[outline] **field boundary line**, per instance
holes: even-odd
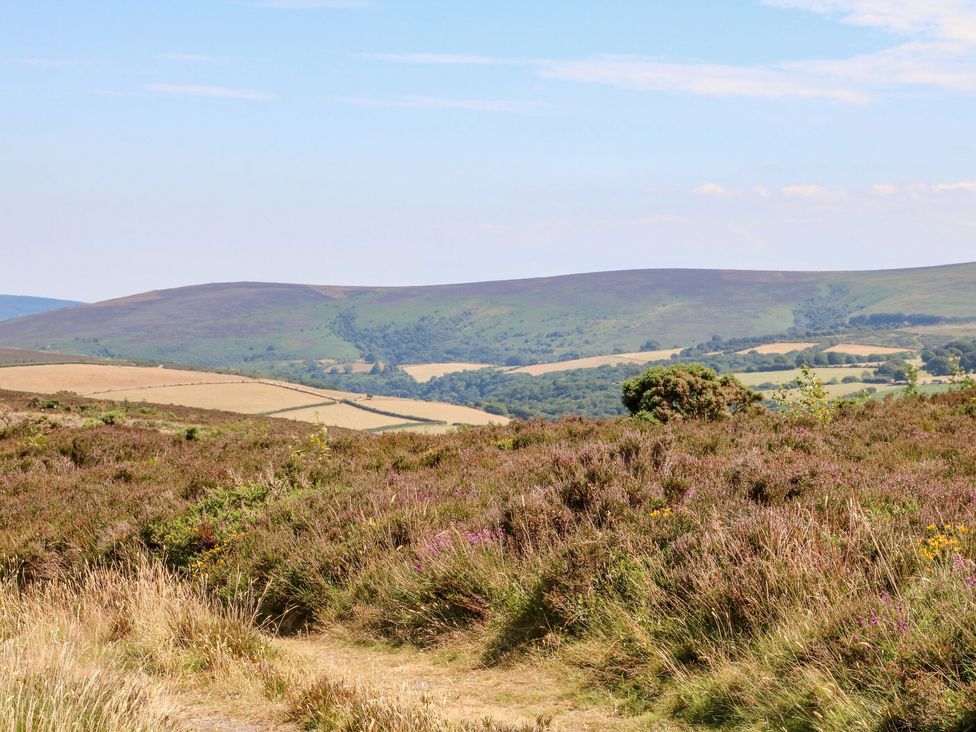
[[[369,412],[375,413],[380,415],[408,420],[412,422],[417,422],[429,424],[439,424],[444,425],[451,424],[449,421],[426,418],[384,410],[377,408],[367,406],[361,403],[346,399],[342,399],[338,402]]]
[[[317,403],[283,408],[283,409],[257,413],[258,416],[275,416],[284,413],[322,407],[336,406],[341,402],[334,400],[330,400]]]

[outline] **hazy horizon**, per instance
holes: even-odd
[[[5,93],[0,128],[0,246],[5,256],[0,293],[96,301],[151,290],[222,281],[265,281],[374,286],[443,284],[644,268],[815,270],[886,269],[968,262],[976,258],[976,151],[971,130],[976,113],[976,3],[972,0],[750,0],[739,3],[611,0],[573,4],[503,0],[481,8],[438,0],[177,0],[164,6],[116,0],[95,7],[59,0],[0,7],[0,88]]]

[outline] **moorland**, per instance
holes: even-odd
[[[946,394],[842,402],[819,412],[750,410],[721,421],[680,420],[659,424],[628,418],[516,422],[441,435],[353,433],[279,419],[59,395],[0,394],[0,557],[6,576],[0,610],[3,714],[44,721],[87,718],[91,729],[183,729],[197,719],[229,729],[244,719],[256,729],[441,730],[508,729],[821,729],[966,730],[976,724],[976,390],[957,389]],[[342,658],[415,659],[461,679],[477,672],[483,694],[498,684],[495,705],[471,707],[469,699],[431,699],[361,677],[353,682],[308,660],[335,649],[336,638],[350,639]]]

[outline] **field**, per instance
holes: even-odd
[[[412,377],[417,382],[424,383],[447,374],[490,368],[490,364],[455,362],[448,363],[435,363],[402,365],[401,369]]]
[[[842,343],[827,348],[824,352],[831,353],[831,352],[850,355],[867,357],[873,355],[886,355],[903,354],[915,350],[913,349],[862,344]]]
[[[668,347],[706,343],[715,333],[725,339],[775,336],[796,329],[798,334],[777,339],[807,341],[806,329],[846,327],[852,318],[880,318],[882,324],[910,315],[925,322],[942,318],[976,320],[976,302],[972,295],[976,263],[941,267],[869,272],[775,272],[704,270],[640,270],[592,273],[533,279],[419,287],[361,288],[296,284],[224,283],[160,291],[0,322],[0,345],[55,349],[65,352],[215,368],[266,372],[274,364],[331,360],[341,364],[367,359],[396,364],[483,363],[522,365],[639,351],[650,340]]]
[[[444,435],[329,433],[302,422],[75,397],[0,392],[0,568],[9,580],[0,583],[0,716],[26,730],[42,714],[48,729],[335,729],[395,732],[530,732],[582,730],[968,730],[976,723],[972,666],[976,642],[976,391],[848,405],[819,420],[762,412],[711,423],[689,421],[661,426],[626,419],[520,422]]]
[[[680,353],[681,348],[646,351],[597,356],[556,362],[543,363],[510,369],[508,373],[522,373],[535,376],[578,369],[597,368],[603,366],[614,366],[622,364],[643,364],[658,360],[668,359],[674,354]]]
[[[0,369],[0,389],[28,392],[53,393],[62,391],[123,401],[169,404],[250,414],[262,414],[332,426],[360,430],[374,430],[414,428],[425,431],[450,429],[452,425],[502,423],[508,420],[472,408],[417,400],[377,397],[302,386],[283,382],[199,371],[88,364],[48,364],[27,366],[13,366]]]
[[[805,350],[818,345],[818,342],[777,342],[744,349],[736,353],[743,354],[754,352],[761,354],[785,354]]]

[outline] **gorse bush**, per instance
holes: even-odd
[[[747,409],[756,402],[761,401],[761,396],[745,387],[731,375],[719,377],[713,369],[696,364],[652,368],[623,383],[623,403],[630,413],[642,419],[661,422],[677,419],[717,420]]]
[[[238,605],[283,632],[337,623],[369,637],[427,646],[461,641],[490,666],[546,653],[575,668],[628,711],[691,728],[965,730],[976,724],[976,542],[976,421],[971,390],[936,396],[849,404],[825,421],[745,409],[717,422],[682,418],[661,423],[631,419],[522,422],[446,435],[329,433],[292,422],[175,413],[205,428],[199,441],[185,441],[181,427],[160,430],[150,414],[95,426],[33,416],[29,430],[11,417],[0,438],[0,560],[28,584],[144,545],[189,581],[210,587],[230,608]],[[262,659],[261,643],[217,623],[162,624],[162,641],[142,644],[144,624],[126,632],[131,655],[142,668],[221,670]],[[329,714],[350,715],[344,691],[325,686],[295,707],[325,729]]]

